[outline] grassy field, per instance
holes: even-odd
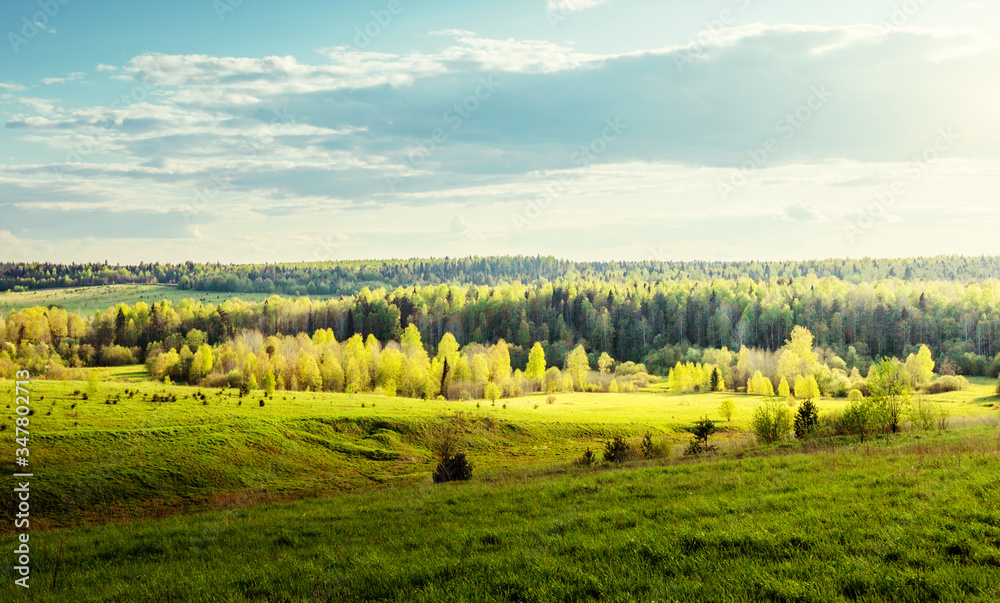
[[[589,448],[599,451],[607,438],[620,433],[637,441],[648,429],[656,442],[678,454],[690,436],[682,429],[704,415],[717,419],[721,400],[734,399],[737,411],[718,438],[736,445],[748,439],[746,428],[758,397],[722,393],[677,395],[658,393],[616,394],[558,394],[551,404],[541,395],[490,402],[451,402],[326,393],[280,392],[262,406],[260,391],[241,399],[236,391],[161,384],[150,380],[141,366],[97,370],[102,381],[89,396],[86,382],[32,382],[31,459],[46,476],[33,494],[42,526],[68,526],[166,515],[227,505],[320,496],[349,490],[428,484],[435,464],[430,450],[435,432],[446,423],[459,426],[478,477],[490,479],[530,467],[566,466]],[[990,387],[984,381],[963,392],[929,396],[958,420],[997,416]],[[844,406],[842,400],[822,400],[819,407],[826,412]],[[0,470],[13,472],[13,461],[4,457]],[[8,381],[0,389],[9,397],[12,387]],[[12,509],[4,506],[4,519],[11,519]]]
[[[748,455],[733,450],[714,459],[674,459],[617,469],[590,469],[567,466],[534,476],[380,490],[138,522],[47,532],[33,537],[33,600],[255,602],[352,601],[659,601],[996,601],[1000,596],[1000,433],[995,423],[945,432],[913,433],[807,452],[771,448]],[[1,588],[15,596],[9,581]]]
[[[185,290],[181,290],[171,286],[149,285],[110,285],[106,286],[82,287],[60,289],[47,289],[23,292],[0,292],[0,312],[4,313],[30,307],[56,305],[66,310],[88,315],[96,311],[103,311],[120,303],[133,305],[140,300],[150,304],[166,300],[176,303],[182,299],[190,298],[203,302],[217,304],[236,297],[250,301],[262,301],[272,294],[262,293],[244,293],[240,294]],[[314,296],[317,299],[324,299],[331,296]]]

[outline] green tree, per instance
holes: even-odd
[[[491,348],[489,355],[489,377],[491,381],[501,384],[505,383],[510,377],[512,370],[510,360],[509,348],[505,340],[501,339]]]
[[[436,358],[440,359],[451,358],[459,349],[459,345],[453,334],[450,332],[446,332],[442,337],[442,338],[438,345],[438,352]]]
[[[273,397],[276,387],[276,381],[275,376],[271,369],[267,369],[264,374],[262,381],[262,388],[268,397]]]
[[[573,386],[577,391],[585,391],[587,383],[587,374],[590,369],[589,362],[586,352],[583,346],[579,344],[567,358],[566,363],[567,371],[572,380]]]
[[[786,398],[790,396],[790,388],[787,379],[782,375],[778,388],[778,397]]]
[[[489,400],[495,403],[496,400],[501,397],[502,393],[500,388],[496,383],[491,381],[486,386],[484,395],[485,399]]]
[[[540,343],[536,342],[532,347],[530,352],[528,361],[525,372],[525,378],[541,381],[544,378],[546,370],[546,363],[544,350]]]
[[[907,358],[905,365],[905,370],[909,377],[914,387],[923,387],[930,383],[933,378],[935,364],[930,349],[925,345],[921,345],[917,354],[910,354]]]
[[[615,361],[607,352],[602,352],[598,360],[598,366],[600,374],[607,374],[613,366]]]
[[[800,375],[795,376],[794,389],[795,398],[804,399],[810,398],[809,393],[808,379]]]
[[[883,428],[887,431],[894,433],[899,431],[902,418],[909,408],[912,394],[912,388],[909,377],[899,363],[887,358],[883,358],[874,364],[868,378],[869,397]]]
[[[735,405],[733,401],[729,399],[727,399],[720,404],[719,411],[720,416],[726,419],[727,422],[730,422],[735,411]]]
[[[800,406],[796,414],[794,422],[794,430],[797,438],[803,439],[809,436],[813,431],[818,422],[818,410],[810,397],[804,401]]]

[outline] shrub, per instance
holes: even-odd
[[[439,461],[435,471],[432,476],[434,483],[440,483],[452,481],[463,481],[471,479],[472,475],[472,465],[466,458],[465,453],[458,453],[453,456]]]
[[[461,444],[461,437],[458,427],[453,424],[446,424],[435,434],[431,444],[431,448],[438,460],[436,468],[432,476],[434,483],[441,483],[450,481],[469,480],[472,475],[472,464],[466,459],[465,454],[459,451]]]
[[[911,424],[917,429],[927,431],[934,429],[936,421],[936,417],[938,409],[935,405],[921,398],[916,400],[911,409],[908,417]]]
[[[814,430],[818,422],[818,409],[811,399],[806,399],[798,409],[794,422],[794,429],[796,438],[803,439],[809,436]]]
[[[727,422],[731,421],[733,415],[735,411],[735,406],[734,401],[726,399],[720,404],[719,411],[720,416],[726,419]]]
[[[752,417],[751,426],[759,442],[766,444],[771,444],[781,440],[786,436],[792,425],[791,414],[788,408],[782,405],[777,400],[772,399],[757,406]]]
[[[616,435],[610,440],[606,442],[603,454],[603,459],[607,462],[621,463],[630,459],[632,455],[631,446],[622,435]]]
[[[968,381],[963,377],[946,375],[937,378],[930,383],[926,389],[928,393],[933,394],[964,390],[969,386]]]
[[[547,396],[547,403],[550,404],[554,404],[556,400],[556,396],[551,394]]]
[[[226,378],[228,387],[235,388],[239,388],[243,382],[244,378],[242,371],[234,369],[228,373]]]
[[[714,422],[706,417],[696,422],[688,431],[692,433],[693,438],[685,451],[685,455],[695,455],[716,450],[716,447],[708,444],[708,438],[717,431]]]
[[[645,459],[649,459],[658,458],[664,456],[665,450],[660,446],[656,445],[653,441],[651,433],[647,431],[644,435],[641,443],[640,444],[640,448],[642,455]]]
[[[936,416],[937,420],[937,426],[939,431],[944,431],[948,429],[950,421],[950,412],[944,409],[938,409]]]
[[[585,466],[589,466],[596,462],[596,455],[589,446],[578,461],[578,463]]]
[[[865,400],[861,400],[850,403],[843,413],[838,432],[843,435],[847,435],[860,434],[863,441],[867,434],[872,431],[874,420],[874,409],[869,401]]]
[[[859,402],[863,400],[863,395],[860,389],[851,389],[847,397],[850,402]]]

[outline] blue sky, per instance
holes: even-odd
[[[0,10],[0,260],[260,262],[486,254],[547,254],[578,259],[760,259],[998,253],[994,238],[1000,223],[1000,3],[941,0],[839,1],[726,0],[696,3],[667,0],[519,0],[501,3],[450,3],[419,0],[284,3],[261,0],[181,0],[169,3],[12,0]]]

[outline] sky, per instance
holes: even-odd
[[[791,259],[997,254],[1000,205],[1000,2],[952,0],[718,0],[518,0],[459,3],[430,0],[327,1],[219,0],[132,1],[4,0],[0,16],[0,261],[106,262],[286,262],[349,259],[524,254],[584,260]]]

